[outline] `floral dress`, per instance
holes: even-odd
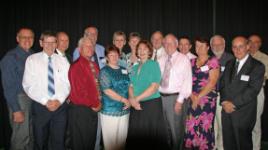
[[[216,98],[217,100],[216,84],[212,91],[205,96],[200,99],[197,108],[194,110],[191,106],[192,102],[191,101],[188,109],[187,113],[185,133],[184,139],[185,147],[191,149],[208,150],[212,150],[214,147],[214,129],[213,125],[216,108]],[[211,56],[204,65],[198,68],[196,65],[196,58],[191,60],[193,77],[193,86],[192,93],[199,93],[202,89],[202,88],[208,84],[209,75],[209,71],[213,69],[219,68],[219,64],[217,58]]]

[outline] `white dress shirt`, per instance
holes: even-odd
[[[62,56],[65,60],[66,59],[67,62],[69,63],[67,58],[65,54],[63,54],[60,50],[56,49],[58,55]]]
[[[67,60],[62,57],[62,56],[55,54],[51,55],[51,59],[53,67],[54,80],[55,92],[55,93],[51,98],[48,94],[48,57],[49,57],[46,53],[42,52],[39,52],[28,57],[25,64],[25,69],[23,79],[23,83],[22,83],[24,90],[29,97],[33,100],[43,105],[46,105],[47,101],[50,100],[59,100],[62,104],[68,96],[70,91],[70,86],[68,78],[68,71],[70,66]]]
[[[237,73],[238,74],[244,64],[248,58],[249,56],[249,55],[248,53],[245,57],[240,60],[236,59],[236,61],[240,61],[239,62]]]
[[[196,58],[197,56],[193,54],[190,52],[189,51],[186,55],[190,60]]]
[[[166,54],[165,50],[163,46],[162,46],[158,49],[154,49],[153,51],[153,55],[151,59],[154,60],[156,56],[157,60],[161,58],[162,56],[166,55]]]
[[[177,51],[172,54],[171,61],[172,65],[169,78],[169,86],[166,88],[164,88],[160,86],[159,91],[162,93],[179,93],[179,95],[177,99],[178,102],[183,103],[184,99],[188,98],[190,95],[192,91],[192,70],[190,61],[187,56]],[[165,55],[159,59],[158,58],[158,62],[160,66],[162,77],[164,71],[166,60],[168,59],[168,55]]]

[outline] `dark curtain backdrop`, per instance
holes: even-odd
[[[164,34],[172,32],[177,36],[188,35],[192,40],[197,36],[204,36],[208,38],[215,34],[222,34],[226,39],[227,51],[230,51],[230,43],[232,38],[237,35],[243,35],[247,36],[253,33],[261,35],[263,39],[263,51],[268,53],[268,26],[266,9],[268,8],[264,0],[245,1],[245,0],[150,0],[77,0],[73,1],[59,0],[36,0],[32,1],[28,0],[8,1],[2,1],[0,17],[1,21],[0,28],[0,58],[11,48],[16,47],[16,42],[15,38],[17,30],[21,27],[29,27],[33,29],[36,36],[33,48],[36,52],[40,50],[38,39],[42,31],[49,29],[57,31],[64,31],[68,33],[70,37],[70,43],[69,54],[76,47],[78,39],[83,35],[84,28],[90,25],[96,26],[99,30],[99,38],[98,43],[105,45],[111,44],[113,31],[121,30],[128,34],[133,31],[141,32],[143,38],[149,39],[152,32],[156,30],[161,30]],[[268,126],[267,119],[268,110],[266,109],[263,116],[264,126]],[[268,131],[264,127],[264,139],[268,140]]]

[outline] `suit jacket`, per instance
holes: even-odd
[[[225,101],[231,101],[236,107],[234,112],[230,114],[232,118],[234,124],[236,125],[253,128],[255,124],[256,118],[257,100],[257,96],[262,86],[264,78],[265,67],[262,63],[250,56],[248,58],[236,76],[233,79],[232,76],[236,60],[235,59],[231,60],[227,63],[221,79],[220,90],[221,99],[221,103]],[[223,113],[225,113],[224,111],[223,109]]]

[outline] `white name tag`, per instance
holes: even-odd
[[[127,74],[128,73],[127,70],[123,69],[121,70],[122,72],[122,74]]]
[[[225,68],[225,66],[221,66],[221,72],[224,72]]]
[[[204,66],[203,66],[200,68],[202,72],[208,71],[209,69],[210,68],[206,65]]]
[[[241,76],[240,80],[245,81],[249,81],[250,76],[246,75],[241,75]]]
[[[104,58],[102,58],[101,61],[103,64],[106,64],[106,59]]]

